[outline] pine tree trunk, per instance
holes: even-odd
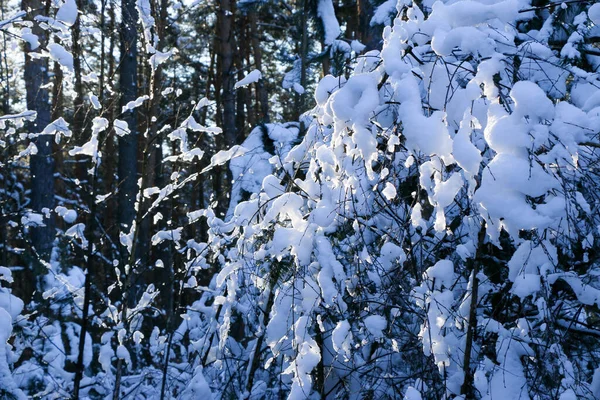
[[[74,109],[72,128],[76,144],[82,145],[89,139],[84,136],[85,123],[84,90],[82,80],[82,71],[81,62],[82,58],[81,35],[81,19],[77,18],[71,29],[72,39],[73,43],[72,47],[74,76],[74,84],[75,98],[73,103]],[[78,180],[85,183],[88,179],[86,166],[88,161],[88,156],[76,156],[76,164],[75,175]],[[81,10],[83,5],[81,0],[76,0],[78,9]]]
[[[58,62],[54,62],[53,69],[54,76],[52,90],[52,107],[50,120],[53,121],[64,115],[64,96],[63,89],[64,75],[60,65]],[[65,176],[64,161],[63,153],[64,145],[62,144],[54,144],[53,149],[54,154],[55,170],[61,178]],[[65,190],[64,178],[55,180],[55,186],[54,190],[56,195],[60,197],[65,197]],[[60,218],[57,222],[59,229],[61,224]],[[58,44],[59,40],[56,36],[55,40]]]
[[[217,35],[219,43],[219,61],[221,80],[220,78],[222,92],[220,96],[220,101],[219,108],[222,108],[222,127],[223,131],[220,149],[229,148],[237,143],[236,120],[235,116],[236,106],[234,87],[235,81],[233,58],[233,28],[235,7],[233,0],[219,0],[219,6],[217,28]],[[229,196],[231,189],[231,172],[226,168],[218,168],[215,172],[218,180],[215,193],[218,199],[217,216],[224,217],[229,205]]]
[[[128,232],[135,217],[135,202],[137,190],[137,149],[138,145],[137,128],[137,120],[136,109],[125,112],[121,118],[127,122],[131,133],[119,138],[118,185],[118,222],[122,231]],[[121,62],[119,67],[120,77],[121,106],[125,106],[129,102],[135,100],[137,96],[137,49],[136,45],[137,37],[137,12],[134,0],[122,0],[121,7],[122,16],[121,29]]]
[[[308,36],[308,24],[309,4],[309,0],[303,0],[302,5],[302,9],[300,17],[300,27],[301,31],[300,52],[301,66],[300,77],[300,85],[304,88],[306,88],[307,82]],[[305,96],[296,92],[295,95],[296,105],[294,115],[294,120],[299,120],[301,115],[305,108],[304,100]]]
[[[50,135],[40,135],[33,140],[37,150],[37,154],[31,156],[30,164],[31,180],[31,208],[36,212],[41,213],[43,209],[52,210],[54,205],[54,172],[55,166],[52,152],[54,137]],[[31,49],[30,45],[25,43],[25,71],[26,97],[27,109],[37,111],[37,120],[28,126],[31,133],[40,133],[50,121],[51,111],[47,86],[49,80],[48,73],[48,63],[46,58],[33,58],[28,55],[36,49]],[[53,213],[49,213],[50,217],[44,219],[45,226],[32,228],[32,242],[39,256],[46,261],[50,258],[54,236],[54,220]],[[31,10],[28,14],[28,18],[33,21],[36,16],[45,16],[49,5],[39,0],[23,0],[22,5],[23,10]],[[44,47],[47,41],[46,34],[35,21],[32,28],[33,33],[39,37],[40,47]],[[45,268],[39,263],[34,262],[34,275],[39,279]]]
[[[130,133],[119,138],[118,143],[119,150],[118,173],[118,214],[119,230],[128,234],[136,217],[135,203],[137,191],[137,161],[138,153],[137,122],[137,113],[134,109],[125,112],[121,117],[128,125]],[[120,78],[121,108],[129,102],[135,100],[137,96],[137,33],[137,10],[134,0],[121,0],[121,59],[119,67]],[[127,327],[128,305],[132,305],[134,291],[131,276],[134,271],[130,271],[125,280],[121,313],[121,321]],[[121,381],[123,370],[123,360],[119,358],[117,362],[113,400],[120,399]],[[121,258],[131,265],[135,262],[135,250],[139,231],[135,231],[130,255],[122,245],[121,250]]]
[[[246,26],[245,19],[241,17],[237,19],[235,27],[237,34],[233,36],[233,41],[232,46],[234,50],[234,65],[237,72],[237,80],[240,80],[244,78],[244,63],[246,48],[245,44],[247,43],[246,34]],[[245,136],[246,116],[245,109],[246,99],[249,95],[249,87],[242,87],[235,90],[236,110],[235,116],[236,136],[235,143],[228,144],[231,146],[242,141]]]
[[[174,290],[174,277],[173,262],[170,242],[166,241],[152,248],[153,260],[160,259],[165,267],[156,270],[156,280],[160,289],[160,303],[165,311],[167,322],[172,319]],[[164,187],[168,182],[168,177],[163,160],[163,139],[158,132],[158,124],[152,123],[150,129],[150,140],[155,140],[151,148],[152,156],[149,164],[152,178],[148,186]],[[168,0],[160,0],[160,9],[155,17],[158,40],[158,50],[163,50],[166,45],[166,29],[168,25],[167,14]],[[152,89],[153,94],[151,111],[150,115],[159,118],[163,77],[163,65],[158,65],[154,73]],[[171,200],[162,202],[158,210],[164,217],[157,225],[156,229],[169,229],[167,222],[172,220]]]
[[[357,39],[366,46],[366,50],[370,50],[380,48],[379,44],[381,40],[381,29],[380,25],[372,26],[370,25],[375,9],[374,5],[368,0],[357,0],[358,25],[357,30]]]
[[[262,63],[262,49],[260,45],[260,33],[258,30],[258,19],[256,9],[252,8],[248,15],[251,39],[255,68],[264,73]],[[264,84],[264,80],[260,79],[256,84],[256,89],[258,100],[260,105],[260,109],[257,120],[258,123],[269,123],[270,121],[268,110],[268,93]]]
[[[116,68],[116,60],[114,56],[117,39],[115,34],[116,28],[115,3],[111,1],[108,4],[108,18],[106,30],[109,36],[108,51],[103,55],[106,60],[106,74],[103,83],[101,93],[101,102],[103,109],[103,115],[110,121],[114,120],[116,109],[118,103],[115,91],[109,90],[104,86],[114,89],[114,79]],[[106,193],[114,193],[116,185],[115,182],[115,168],[118,164],[118,154],[117,143],[113,130],[102,132],[108,136],[104,141],[103,162],[104,167],[100,169],[100,181],[99,192]],[[118,237],[118,218],[115,212],[103,212],[101,218],[108,235],[113,238]],[[105,268],[103,263],[99,263],[98,279],[102,278],[102,282],[97,282],[103,290],[109,286],[109,280],[108,276],[113,274],[112,268]],[[116,210],[118,206],[117,196],[110,196],[106,201],[104,207],[108,210]]]

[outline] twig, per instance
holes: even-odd
[[[562,6],[562,4],[581,3],[588,3],[591,1],[589,0],[568,0],[570,1],[557,2],[548,4],[543,6],[539,6],[521,10],[519,10],[519,13],[523,13],[531,11],[541,10],[542,9],[551,8],[557,6]]]
[[[470,365],[473,339],[477,325],[477,306],[478,286],[479,282],[477,277],[480,260],[481,248],[484,242],[486,231],[485,227],[483,223],[478,236],[478,242],[479,242],[476,254],[472,262],[473,266],[472,271],[472,280],[471,299],[468,324],[463,366],[464,376],[464,380],[461,389],[461,394],[469,394],[472,381],[472,375],[470,372]]]

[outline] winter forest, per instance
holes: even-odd
[[[555,400],[600,399],[600,2],[575,0],[99,0],[0,0],[0,399],[214,400],[245,399]]]

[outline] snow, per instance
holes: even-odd
[[[321,227],[326,228],[332,225],[334,222],[337,214],[336,209],[329,201],[325,200],[320,200],[317,204],[315,208],[311,213],[311,217],[314,222]]]
[[[340,26],[335,14],[332,0],[318,0],[317,7],[317,15],[321,20],[325,34],[324,37],[324,41],[325,45],[329,45],[333,44],[336,39],[340,36],[341,32]]]
[[[334,350],[338,353],[342,353],[346,359],[350,359],[351,355],[352,345],[352,334],[350,330],[351,328],[350,324],[345,320],[337,323],[332,333],[332,342]]]
[[[293,86],[294,91],[299,94],[301,95],[305,93],[305,90],[303,86],[302,86],[298,83],[294,83]]]
[[[380,255],[377,259],[381,266],[385,271],[388,271],[394,267],[396,262],[402,264],[406,259],[406,255],[402,248],[395,244],[391,242],[387,242],[380,248]]]
[[[135,4],[138,14],[138,18],[142,25],[145,42],[148,53],[152,54],[156,52],[155,47],[157,46],[158,42],[157,43],[158,38],[153,34],[152,30],[155,25],[155,21],[152,15],[152,11],[149,0],[136,0]],[[154,69],[156,66],[151,57],[150,64]]]
[[[452,153],[458,165],[471,176],[477,175],[479,171],[482,158],[481,153],[472,142],[471,139],[472,130],[470,127],[471,123],[470,119],[465,118],[461,123],[460,129],[453,139],[453,148]]]
[[[319,82],[315,91],[315,99],[318,105],[322,106],[327,100],[332,92],[339,87],[346,81],[343,77],[338,78],[331,75],[326,75]]]
[[[520,274],[515,280],[512,287],[511,292],[523,300],[526,297],[535,294],[541,290],[541,283],[540,276],[536,274]]]
[[[238,88],[247,86],[253,83],[258,82],[260,78],[261,80],[262,75],[260,71],[255,69],[247,74],[243,79],[235,83],[234,88],[236,89]]]
[[[183,398],[197,398],[201,399],[212,400],[214,396],[210,389],[209,385],[205,378],[203,374],[203,370],[201,366],[197,366],[194,370],[191,380],[188,386],[185,391],[181,394]]]
[[[594,306],[600,306],[600,290],[588,284],[585,284],[580,277],[573,272],[566,272],[562,273],[557,273],[549,275],[548,278],[549,283],[553,284],[559,279],[567,283],[571,287],[579,302],[585,305]]]
[[[162,230],[158,232],[152,237],[151,242],[153,246],[155,246],[161,243],[166,240],[174,241],[175,242],[181,240],[181,234],[182,228],[179,228],[171,230]]]
[[[112,358],[115,354],[110,342],[111,337],[114,335],[114,332],[107,332],[102,335],[101,340],[101,345],[100,350],[98,356],[98,360],[102,368],[105,373],[110,374],[111,372]]]
[[[523,366],[521,361],[521,357],[534,355],[532,349],[524,342],[515,338],[511,337],[511,332],[501,328],[499,338],[496,345],[496,352],[501,367],[494,366],[492,373],[492,377],[489,383],[488,395],[482,397],[483,400],[491,400],[499,393],[509,398],[529,399],[527,384],[523,371]]]
[[[13,319],[9,313],[0,304],[0,389],[3,393],[19,400],[24,400],[28,398],[17,385],[13,377],[9,366],[10,346],[7,342],[11,336]]]
[[[589,18],[596,26],[600,26],[600,4],[595,3],[597,4],[593,4],[588,10],[587,13]]]
[[[42,214],[27,211],[25,215],[23,215],[21,219],[21,223],[25,226],[45,226],[43,221],[44,217]]]
[[[422,400],[422,397],[418,390],[411,386],[410,388],[409,386],[404,396],[404,400]]]
[[[97,110],[101,109],[102,107],[99,101],[98,97],[91,93],[89,93],[88,96],[89,100],[92,104],[93,108]]]
[[[19,316],[23,309],[24,305],[23,301],[17,297],[11,294],[6,291],[2,290],[0,293],[0,309],[7,313],[7,314],[12,320],[16,320]]]
[[[65,231],[65,236],[70,237],[77,239],[81,242],[81,247],[83,248],[87,248],[88,244],[88,242],[84,235],[85,229],[85,225],[81,223],[79,224],[75,224]]]
[[[433,266],[427,269],[425,273],[426,277],[434,281],[435,283],[435,288],[439,290],[443,287],[450,288],[454,280],[454,267],[453,263],[449,260],[440,260]]]
[[[387,0],[377,7],[374,13],[370,22],[370,26],[381,25],[386,25],[389,21],[397,12],[396,8],[397,2],[396,0]]]
[[[311,372],[319,363],[321,356],[318,345],[314,339],[305,336],[308,320],[307,316],[301,316],[294,325],[294,338],[292,342],[294,347],[297,348],[297,358],[293,360],[283,374],[293,374],[292,385],[288,396],[288,400],[300,400],[306,398],[306,393],[311,391],[312,387],[312,381]]]
[[[444,208],[451,204],[458,192],[463,186],[463,181],[460,175],[461,174],[453,173],[447,180],[443,181],[438,181],[435,187],[434,191],[434,195],[432,197],[439,207]]]
[[[468,26],[475,26],[496,18],[508,23],[518,18],[519,2],[515,0],[508,0],[496,2],[489,4],[468,0],[451,3],[447,5],[439,1],[433,4],[431,14],[425,23],[426,28],[433,29],[438,25],[447,26],[452,28]]]
[[[9,268],[5,267],[0,267],[0,281],[4,281],[8,283],[12,283],[14,281],[12,275],[11,271]]]
[[[82,75],[82,81],[85,82],[98,82],[99,80],[99,79],[98,75],[94,72],[89,72],[91,73]],[[90,92],[90,96],[91,98],[91,94]]]
[[[68,71],[72,74],[74,72],[73,59],[73,55],[65,49],[62,45],[56,43],[52,43],[47,46],[49,51],[50,57],[53,60],[57,62]],[[71,0],[69,1],[75,1]]]
[[[236,145],[227,150],[221,150],[211,157],[211,161],[209,165],[202,170],[203,173],[211,169],[215,166],[222,165],[234,158],[242,156],[250,150],[248,150],[242,146]]]
[[[127,122],[122,120],[116,119],[113,122],[113,124],[114,130],[117,135],[117,136],[122,137],[127,135],[131,133],[131,130],[130,130]]]
[[[578,397],[577,397],[575,393],[572,389],[568,389],[562,393],[559,398],[559,400],[577,400]]]
[[[517,12],[532,5],[526,0],[385,1],[377,8],[370,25],[383,24],[383,48],[362,54],[364,45],[343,37],[332,0],[318,0],[311,24],[323,22],[323,54],[345,65],[315,84],[300,85],[300,59],[284,77],[285,96],[314,93],[315,106],[295,122],[255,125],[241,145],[215,149],[211,140],[222,131],[197,121],[215,121],[214,104],[205,98],[187,104],[189,112],[171,126],[158,127],[167,138],[163,162],[172,177],[140,188],[138,207],[149,204],[148,223],[119,233],[119,242],[131,253],[140,228],[153,246],[166,242],[174,254],[130,265],[113,255],[110,233],[100,242],[94,239],[94,257],[115,269],[111,292],[90,320],[106,331],[97,344],[86,336],[86,364],[93,359],[98,370],[84,385],[104,398],[113,392],[117,360],[124,360],[123,388],[138,387],[142,398],[156,396],[152,371],[136,361],[164,365],[167,346],[171,346],[167,386],[181,398],[219,398],[232,393],[241,398],[318,398],[317,384],[333,398],[466,398],[461,389],[467,373],[473,375],[473,389],[479,399],[542,397],[548,393],[565,400],[600,394],[600,369],[594,363],[599,353],[590,345],[590,354],[564,347],[575,336],[584,342],[600,300],[599,272],[595,248],[600,234],[595,174],[600,108],[597,56],[584,53],[598,33],[599,6],[590,2],[534,12]],[[24,303],[10,293],[11,267],[0,267],[0,340],[0,392],[9,386],[14,393],[44,384],[49,394],[73,380],[63,368],[76,357],[78,322],[48,318],[37,304],[27,305],[33,314],[22,318]],[[76,221],[90,207],[71,197],[56,197],[54,211],[67,225],[60,222],[41,297],[56,315],[80,317],[85,276],[78,258],[62,258],[89,245],[85,225]],[[174,287],[190,292],[191,304],[182,304],[176,330],[165,329],[157,287],[140,287],[136,299],[120,298],[132,274],[154,267],[164,274],[175,268],[182,273]],[[0,117],[15,162],[23,163],[38,150],[31,140],[40,137],[23,126],[25,114]],[[136,130],[121,119],[94,118],[91,134],[68,153],[89,156],[100,167],[100,132],[112,127],[118,137]],[[176,51],[157,48],[158,38],[148,1],[137,0],[146,52],[153,68]],[[228,163],[232,175],[230,204],[225,216],[215,216],[211,169]],[[25,201],[9,225],[20,241],[45,222],[51,210],[35,213]],[[49,24],[62,45],[49,54],[68,70],[69,33]],[[41,135],[71,136],[66,116],[46,125]],[[41,368],[35,359],[20,361],[12,384],[10,368],[29,345],[44,362]],[[63,12],[64,25],[75,21],[77,10],[57,0],[52,5]],[[238,88],[260,81],[262,74],[255,69],[234,85]],[[169,101],[183,101],[182,88],[163,90]],[[473,338],[471,365],[464,365],[467,337]],[[147,103],[144,95],[121,109],[125,113]],[[14,201],[29,200],[29,187],[21,186]],[[34,321],[42,337],[26,341]],[[159,209],[170,198],[181,212]],[[561,376],[554,381],[533,379],[549,373]],[[96,110],[102,110],[98,99],[90,93],[89,101]],[[575,9],[572,22],[557,20]],[[274,103],[273,115],[290,109]],[[199,148],[193,146],[198,137],[210,139]],[[207,166],[201,158],[206,150],[213,156]],[[438,370],[421,372],[427,361]],[[113,194],[95,195],[99,204]],[[557,34],[567,45],[555,48]],[[207,196],[197,199],[199,184]]]
[[[285,73],[282,83],[282,87],[285,89],[289,89],[293,88],[295,84],[300,84],[301,78],[301,74],[302,62],[301,58],[297,58],[294,62],[291,69]]]
[[[383,332],[387,327],[388,322],[384,316],[380,315],[371,315],[365,318],[364,317],[364,322],[365,326],[370,333],[376,338],[380,338],[385,336]]]
[[[129,102],[124,106],[122,108],[122,113],[128,112],[133,110],[138,107],[139,107],[146,101],[150,99],[149,95],[144,95],[139,97],[135,100]]]
[[[528,117],[537,122],[541,122],[545,120],[549,120],[553,118],[554,114],[554,106],[543,90],[535,83],[528,81],[521,81],[516,83],[511,90],[510,95],[515,104],[514,116],[518,118]]]
[[[22,27],[20,34],[21,38],[27,42],[30,46],[30,50],[34,50],[38,48],[40,44],[39,42],[39,38],[37,35],[33,34],[31,28],[25,27],[23,29]]]
[[[124,360],[128,365],[131,363],[131,359],[130,354],[126,347],[123,345],[119,345],[117,348],[116,354],[118,359]]]
[[[74,210],[70,210],[65,207],[61,206],[57,206],[54,211],[67,223],[72,223],[76,221],[77,217],[77,212]]]
[[[454,160],[451,155],[452,149],[452,141],[449,135],[446,125],[443,120],[444,116],[441,112],[434,112],[430,117],[423,115],[420,102],[421,96],[417,81],[414,76],[409,76],[402,79],[395,84],[397,93],[396,98],[401,104],[398,108],[400,119],[404,127],[403,134],[407,141],[408,147],[415,151],[420,151],[428,155],[437,155],[442,157],[448,165]]]
[[[252,130],[242,145],[247,151],[230,160],[230,170],[234,179],[229,210],[227,214],[228,218],[234,214],[239,215],[246,214],[239,210],[234,210],[242,197],[243,192],[248,193],[258,193],[262,186],[273,197],[278,193],[282,193],[284,189],[274,182],[270,184],[264,181],[274,170],[273,158],[281,160],[285,158],[298,134],[298,127],[294,124],[265,124]]]
[[[395,198],[397,194],[396,189],[391,182],[386,182],[385,188],[382,190],[382,194],[384,195],[386,199],[390,201],[394,199]]]
[[[76,3],[76,0],[65,0],[64,4],[60,6],[56,14],[56,20],[64,24],[65,26],[70,27],[75,24],[76,20],[78,16],[78,11]]]
[[[40,135],[55,135],[55,141],[57,144],[60,143],[61,135],[68,138],[72,137],[72,132],[69,128],[69,124],[61,117],[46,126]]]
[[[331,105],[334,115],[338,119],[344,121],[352,121],[362,125],[366,123],[370,114],[379,103],[379,96],[377,88],[377,82],[372,75],[365,74],[353,76],[332,96]],[[328,90],[324,87],[318,90],[319,94]],[[326,81],[333,83],[330,78]]]
[[[108,128],[108,120],[104,118],[100,117],[95,117],[92,122],[92,134],[90,140],[81,146],[76,146],[71,150],[69,151],[69,155],[73,156],[78,155],[84,155],[91,156],[96,164],[99,157],[98,146],[98,134]]]

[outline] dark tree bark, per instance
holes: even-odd
[[[53,135],[40,135],[34,139],[34,143],[37,148],[37,154],[31,156],[30,164],[31,180],[31,206],[34,211],[39,212],[46,208],[52,211],[54,203],[54,174],[55,166],[52,151],[54,139]],[[27,109],[37,111],[37,118],[35,122],[29,125],[29,131],[36,133],[40,133],[50,121],[51,111],[47,86],[49,80],[48,73],[48,62],[46,58],[32,58],[29,54],[36,50],[31,48],[30,44],[25,43],[25,69],[26,97]],[[54,218],[52,212],[49,218],[44,218],[45,226],[32,228],[32,242],[39,256],[46,261],[50,258],[54,236]],[[23,0],[22,9],[28,11],[28,17],[32,22],[36,16],[46,16],[48,5],[41,0]],[[40,28],[37,22],[34,22],[32,32],[39,37],[40,47],[45,46],[47,39],[45,31]],[[44,268],[41,264],[34,262],[34,273],[38,279]]]
[[[254,5],[251,9],[248,15],[253,56],[256,69],[264,73],[262,59],[262,49],[260,45],[260,33],[258,29],[258,20],[257,11]],[[257,121],[259,123],[269,123],[270,121],[268,110],[268,94],[263,78],[256,83],[256,89],[258,101],[260,105]]]
[[[235,145],[236,140],[235,113],[235,97],[234,86],[235,82],[234,67],[233,24],[234,2],[231,0],[220,0],[219,19],[219,33],[222,81],[223,124],[223,131],[227,146]]]
[[[105,77],[101,75],[102,88],[100,101],[103,108],[102,113],[110,122],[114,120],[119,100],[114,86],[116,69],[115,48],[117,46],[116,27],[115,3],[111,1],[107,3],[108,9],[108,18],[105,22],[109,40],[108,45],[108,49],[104,56],[106,63],[106,72]],[[108,135],[104,140],[103,163],[105,167],[100,169],[100,190],[104,193],[115,193],[116,183],[114,166],[118,165],[118,154],[117,141],[113,132],[108,130],[102,133]],[[104,212],[102,215],[102,224],[110,237],[118,237],[118,217],[116,212]],[[106,200],[105,207],[110,210],[116,210],[118,206],[118,201],[117,196],[111,196]],[[101,287],[106,288],[109,284],[107,279],[114,271],[107,267],[105,271],[99,271],[99,276],[102,276],[103,281]],[[103,264],[99,264],[100,268],[104,269]],[[114,90],[108,90],[107,86]]]
[[[310,8],[309,0],[302,0],[302,9],[300,13],[300,34],[301,34],[298,51],[300,56],[301,65],[300,76],[300,85],[305,89],[307,85],[308,50],[308,19]],[[294,120],[299,120],[301,115],[305,110],[305,95],[295,92],[295,109],[293,114]]]
[[[156,270],[152,278],[160,289],[160,303],[166,312],[166,325],[169,330],[169,323],[173,317],[174,281],[173,258],[170,242],[163,242],[152,248],[153,261],[161,260],[164,267]],[[148,168],[150,177],[148,186],[164,187],[168,182],[168,173],[163,162],[163,137],[158,132],[159,124],[150,122],[149,134],[150,146],[148,150],[151,154]],[[163,64],[157,66],[151,79],[152,100],[150,104],[150,117],[160,118],[160,108],[162,97],[164,75],[163,70]],[[166,31],[168,24],[168,0],[160,0],[157,4],[158,10],[154,10],[155,26],[158,37],[158,50],[163,50],[167,44],[166,39],[167,35]],[[167,221],[172,220],[172,200],[162,202],[158,210],[164,217],[158,223],[156,229],[168,229]],[[150,230],[150,217],[145,222]]]
[[[85,121],[84,90],[82,79],[82,68],[81,63],[82,57],[81,34],[80,18],[77,18],[71,29],[72,39],[73,43],[72,47],[74,76],[74,85],[75,97],[73,105],[74,111],[72,125],[72,129],[76,143],[83,144],[89,139],[84,136]],[[77,156],[75,174],[77,179],[82,182],[87,181],[87,166],[88,156]],[[76,0],[77,8],[81,10],[83,5],[81,0]]]
[[[135,109],[124,113],[122,119],[127,122],[131,133],[119,138],[118,185],[118,220],[121,230],[128,232],[135,217],[135,204],[137,189],[137,149],[138,145],[137,128],[137,114]],[[122,16],[121,29],[121,60],[119,68],[120,78],[121,106],[125,106],[129,102],[137,99],[137,49],[136,45],[137,37],[137,12],[134,0],[122,0],[121,7]]]
[[[218,56],[219,59],[218,66],[220,73],[219,85],[217,85],[216,90],[221,90],[221,94],[218,98],[218,107],[222,109],[222,124],[223,134],[217,138],[218,150],[228,148],[236,144],[237,140],[236,123],[236,101],[234,87],[235,82],[234,59],[234,33],[233,28],[235,8],[235,4],[233,0],[219,0],[219,7],[217,21],[217,37],[219,48]],[[229,205],[229,194],[231,190],[231,174],[228,168],[217,168],[215,172],[217,180],[215,187],[215,193],[218,199],[218,205],[216,211],[220,217],[224,217]]]
[[[375,26],[371,26],[370,22],[373,16],[376,7],[368,0],[357,0],[357,12],[358,16],[357,39],[366,46],[366,50],[370,50],[380,48],[379,44],[381,40],[381,34],[382,30],[380,25]]]
[[[137,117],[136,109],[125,111],[121,117],[128,125],[130,133],[118,138],[119,157],[118,164],[118,216],[119,230],[128,234],[136,217],[135,203],[137,192],[137,160],[138,156]],[[121,58],[119,66],[121,99],[120,103],[121,107],[137,98],[138,73],[137,58],[137,11],[134,0],[121,0],[121,27],[120,32]],[[123,291],[123,304],[120,312],[122,324],[128,326],[127,306],[132,306],[133,296],[135,285],[133,276],[134,272],[130,271],[125,280]],[[139,230],[135,230],[133,244],[130,255],[123,245],[121,248],[121,259],[132,267],[135,262],[135,257]],[[123,370],[123,360],[119,359],[117,363],[113,396],[113,400],[118,400],[121,395],[121,381]]]
[[[240,39],[233,42],[235,66],[237,71],[237,79],[240,80],[244,78],[244,63],[246,50],[245,45],[246,41],[245,32],[245,18],[238,18],[236,25],[236,29],[237,35],[234,35],[234,39],[236,38]],[[235,122],[236,130],[236,136],[235,143],[229,144],[232,145],[242,141],[245,136],[246,116],[245,105],[246,107],[246,98],[249,97],[249,92],[248,87],[242,87],[237,89],[235,94],[236,104]]]
[[[50,120],[53,121],[64,115],[64,96],[63,89],[64,75],[61,67],[58,62],[54,62],[53,69],[54,76],[52,90],[52,103],[51,116]],[[63,177],[67,176],[67,172],[64,167],[64,158],[62,150],[64,149],[64,145],[60,144],[54,144],[53,147],[55,167],[55,170],[60,178],[55,180],[55,186],[54,191],[56,196],[65,197],[65,193],[66,191]],[[61,222],[59,218],[57,222],[60,229]],[[54,41],[59,42],[57,36]]]
[[[64,100],[63,89],[64,75],[61,67],[58,62],[54,62],[53,65],[54,80],[52,88],[52,101],[51,120],[53,121],[60,117],[64,115]],[[58,38],[56,38],[56,42],[58,42]]]

